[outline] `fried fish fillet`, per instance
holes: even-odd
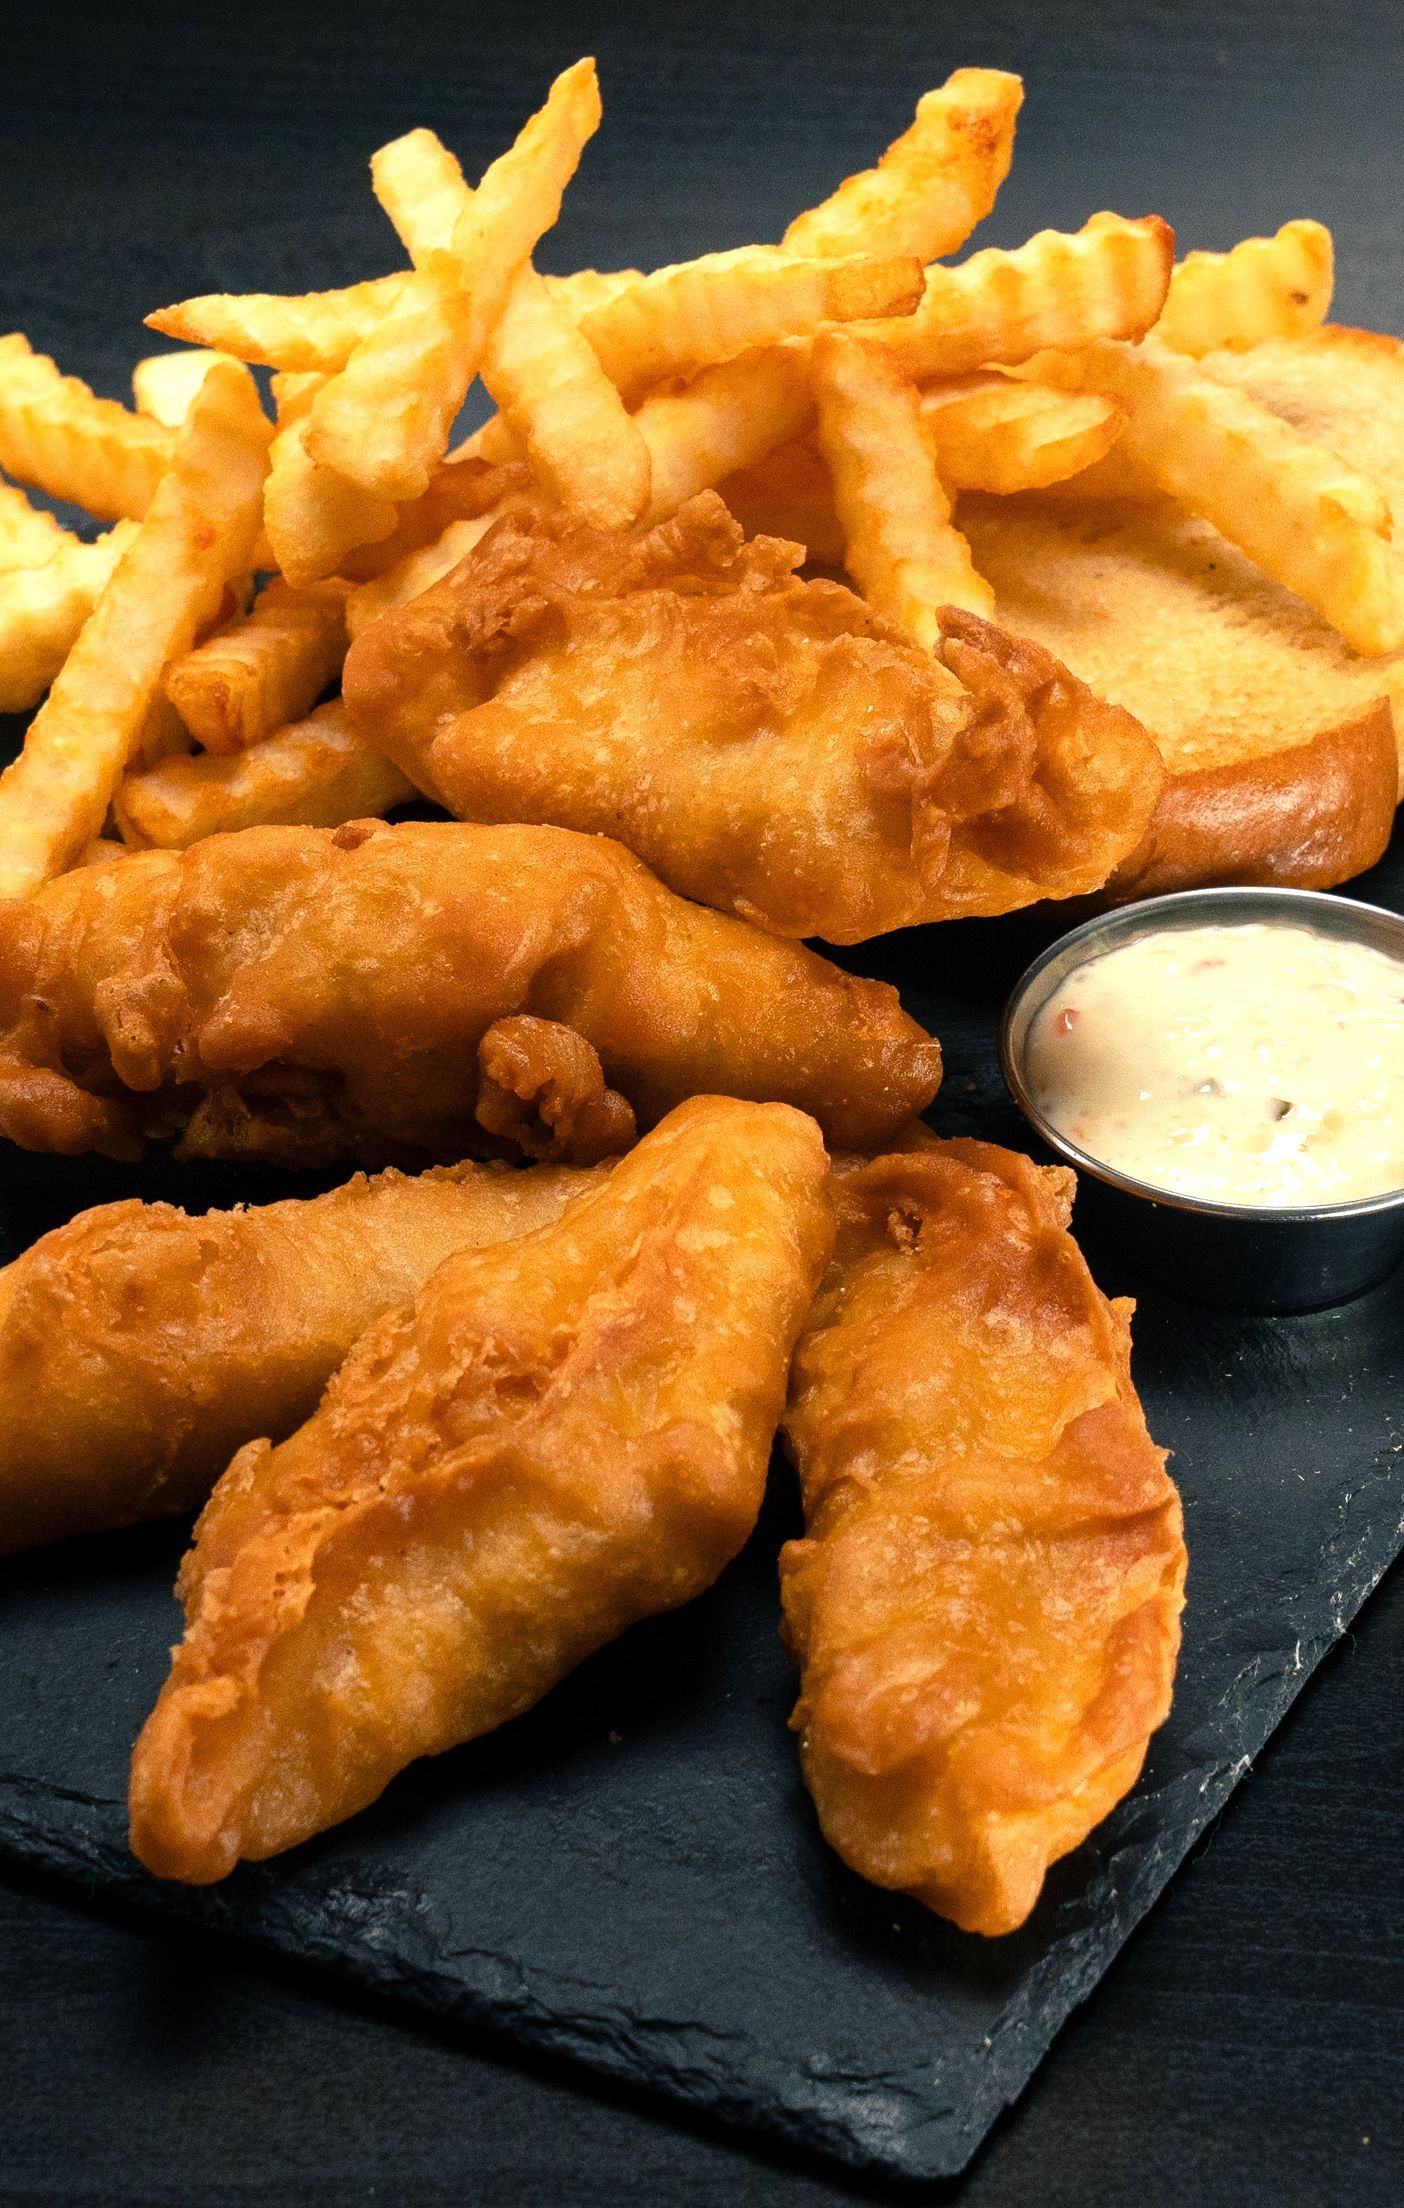
[[[833,1141],[872,1151],[931,1100],[940,1080],[939,1046],[902,1012],[895,991],[671,894],[617,843],[553,829],[362,821],[333,830],[263,826],[209,839],[182,852],[146,852],[61,877],[0,911],[0,1131],[28,1148],[137,1157],[145,1135],[181,1130],[181,1153],[319,1165],[347,1158],[369,1166],[484,1153],[590,1163],[621,1150],[685,1096],[716,1093],[787,1102],[813,1113]]]
[[[815,1122],[787,1108],[700,1097],[680,1107],[557,1223],[519,1241],[448,1258],[408,1309],[377,1322],[347,1359],[314,1418],[278,1449],[254,1442],[234,1460],[203,1515],[181,1578],[187,1633],[133,1755],[131,1845],[157,1874],[203,1884],[226,1875],[237,1859],[268,1857],[366,1806],[409,1761],[475,1737],[528,1708],[577,1662],[637,1619],[685,1602],[711,1583],[755,1525],[793,1343],[833,1240],[825,1156]]]
[[[506,515],[447,579],[365,629],[344,666],[344,699],[357,726],[409,776],[464,820],[545,822],[619,837],[674,890],[783,934],[850,943],[914,923],[1004,910],[1096,889],[1142,839],[1165,778],[1156,746],[1128,712],[1103,702],[1041,649],[948,608],[941,664],[839,583],[795,576],[804,548],[764,536],[749,542],[714,492],[646,531],[605,533],[559,513]]]
[[[0,1272],[0,1555],[40,1542],[193,1509],[204,1501],[235,1450],[254,1435],[284,1437],[312,1413],[329,1377],[372,1321],[410,1299],[443,1259],[456,1250],[518,1237],[553,1219],[607,1170],[465,1164],[408,1177],[392,1169],[370,1180],[361,1175],[324,1196],[192,1216],[168,1204],[125,1200],[89,1210],[43,1238]]]
[[[807,1537],[788,1544],[780,1560],[787,1635],[802,1668],[795,1718],[806,1777],[827,1839],[852,1868],[879,1885],[907,1891],[966,1930],[995,1935],[1017,1928],[1034,1906],[1048,1865],[1077,1845],[1131,1787],[1171,1700],[1186,1563],[1179,1498],[1149,1437],[1129,1372],[1129,1304],[1101,1297],[1067,1228],[1074,1176],[989,1145],[961,1139],[873,1162],[837,1180],[838,1248],[797,1352],[785,1431],[803,1483]]]

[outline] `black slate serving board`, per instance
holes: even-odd
[[[1094,1251],[1103,1286],[1140,1295],[1135,1369],[1154,1434],[1171,1448],[1186,1504],[1192,1575],[1176,1704],[1135,1791],[1085,1847],[1055,1869],[1031,1923],[998,1944],[969,1937],[852,1877],[821,1844],[785,1724],[794,1680],[776,1636],[775,1547],[796,1524],[791,1482],[779,1464],[758,1535],[708,1598],[604,1650],[523,1721],[400,1779],[375,1808],[338,1832],[202,1895],[158,1886],[124,1849],[126,1759],[180,1625],[170,1591],[183,1528],[66,1544],[0,1569],[0,1853],[109,1899],[210,1925],[436,2016],[484,2027],[868,2172],[923,2179],[958,2172],[1153,1901],[1404,1542],[1404,1272],[1353,1305],[1290,1319],[1249,1318],[1188,1306]],[[994,1025],[1006,987],[1059,923],[1038,914],[904,935],[844,956],[849,965],[890,978],[946,1046],[948,1076],[932,1118],[941,1130],[1025,1141],[996,1069]],[[0,1155],[0,1256],[87,1204],[135,1191],[201,1205],[288,1192],[284,1177],[29,1158]],[[1404,846],[1352,892],[1404,910]]]

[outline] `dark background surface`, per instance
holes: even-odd
[[[0,21],[0,318],[114,395],[143,349],[142,311],[195,290],[332,285],[394,264],[394,242],[365,185],[372,147],[414,122],[434,124],[475,170],[503,146],[556,69],[585,49],[599,55],[607,116],[542,265],[649,263],[779,233],[790,213],[873,156],[908,119],[917,93],[963,61],[1019,68],[1029,83],[1014,172],[980,243],[1014,242],[1040,225],[1074,226],[1096,207],[1165,214],[1187,245],[1221,245],[1299,213],[1329,221],[1338,243],[1337,316],[1404,331],[1396,152],[1404,13],[1397,5],[991,5],[680,5],[49,8],[2,2]],[[830,2176],[761,2157],[570,2081],[341,2005],[216,1946],[102,1922],[39,1890],[0,1886],[0,2200],[10,2203],[541,2202],[814,2203],[856,2196]],[[1223,1819],[953,2197],[978,2204],[1395,2203],[1404,2193],[1398,2122],[1404,2090],[1400,1924],[1404,1743],[1404,1579],[1396,1572],[1320,1675]]]

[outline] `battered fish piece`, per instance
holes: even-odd
[[[408,1177],[392,1169],[369,1181],[362,1175],[324,1196],[191,1217],[169,1204],[123,1201],[92,1209],[47,1235],[0,1272],[0,1555],[62,1536],[122,1526],[199,1506],[236,1449],[255,1435],[284,1437],[311,1415],[331,1374],[372,1321],[411,1298],[445,1257],[459,1249],[519,1237],[550,1221],[608,1170],[466,1164]]]
[[[701,1097],[683,1105],[557,1223],[520,1241],[448,1258],[408,1310],[377,1322],[349,1356],[315,1417],[277,1450],[255,1442],[236,1457],[205,1511],[181,1576],[187,1634],[135,1750],[131,1786],[132,1848],[157,1875],[207,1884],[243,1858],[269,1857],[366,1806],[409,1761],[480,1735],[528,1708],[572,1667],[635,1620],[683,1603],[709,1586],[755,1525],[794,1341],[833,1240],[825,1156],[815,1122],[787,1108]]]
[[[946,609],[942,665],[838,582],[797,578],[803,547],[763,536],[748,543],[717,494],[706,492],[650,530],[602,533],[564,514],[507,514],[445,581],[367,627],[344,665],[344,700],[361,733],[464,820],[545,822],[617,836],[675,890],[783,934],[850,943],[915,923],[990,913],[1098,888],[1144,836],[1165,776],[1156,745],[1128,712],[1100,700],[1047,653],[957,609]]]
[[[827,1840],[853,1869],[878,1885],[907,1891],[966,1930],[992,1935],[1016,1929],[1035,1906],[1048,1865],[1075,1847],[1137,1780],[1150,1735],[1170,1710],[1186,1564],[1179,1498],[1149,1437],[1129,1372],[1131,1303],[1101,1297],[1067,1228],[1075,1177],[990,1145],[958,1139],[875,1161],[837,1179],[838,1247],[796,1356],[785,1432],[801,1477],[808,1533],[781,1553],[783,1612],[803,1683],[794,1716],[807,1781]]]
[[[617,843],[554,829],[360,821],[335,829],[266,826],[214,837],[180,852],[150,851],[60,877],[0,911],[0,1131],[27,1148],[138,1157],[145,1137],[182,1129],[180,1153],[314,1165],[346,1159],[369,1166],[490,1154],[590,1163],[618,1152],[686,1096],[716,1093],[787,1102],[812,1113],[835,1142],[872,1151],[932,1099],[940,1080],[940,1047],[903,1013],[895,991],[672,895]]]

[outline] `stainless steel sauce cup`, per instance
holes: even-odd
[[[1404,918],[1381,908],[1322,892],[1252,887],[1194,890],[1154,898],[1100,915],[1062,936],[1025,970],[1006,1003],[999,1039],[1004,1076],[1016,1103],[1052,1153],[1078,1171],[1080,1207],[1149,1282],[1200,1301],[1252,1311],[1308,1310],[1344,1301],[1379,1282],[1404,1255],[1404,1189],[1353,1202],[1311,1208],[1273,1209],[1200,1200],[1152,1188],[1081,1150],[1042,1116],[1025,1078],[1025,1050],[1032,1020],[1066,976],[1090,960],[1152,933],[1199,925],[1281,921],[1375,948],[1404,963]]]

